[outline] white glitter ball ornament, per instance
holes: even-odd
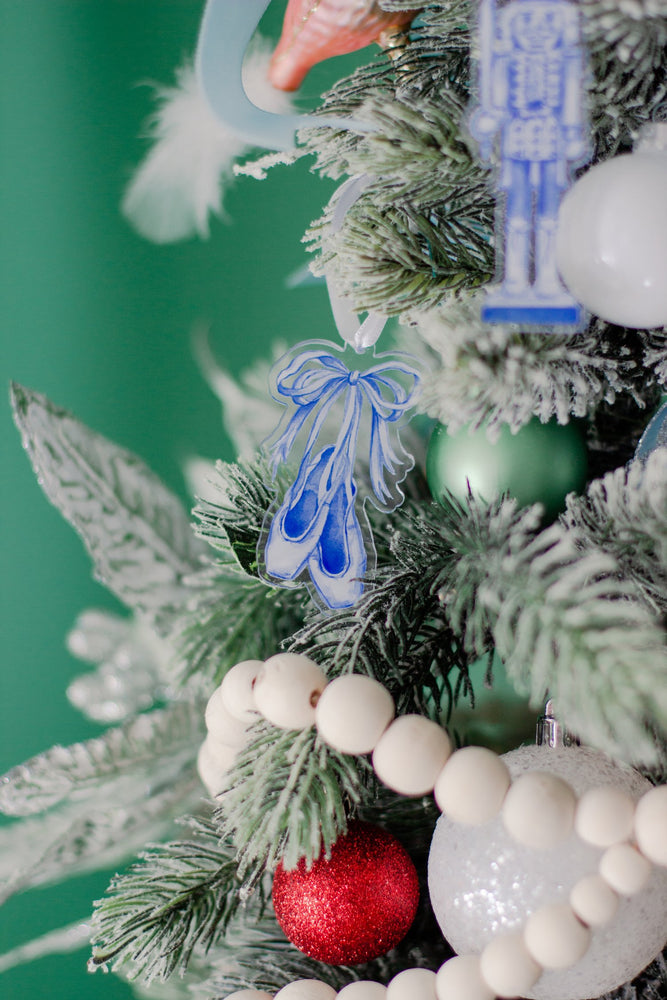
[[[476,828],[441,817],[436,826],[429,859],[429,887],[432,906],[445,938],[459,955],[480,954],[495,937],[512,932],[523,932],[529,915],[542,907],[567,901],[573,888],[583,877],[596,873],[604,850],[581,841],[574,832],[555,847],[536,849],[518,844],[506,829],[500,816]],[[667,918],[667,870],[654,867],[646,887],[633,898],[620,898],[617,914],[607,923],[592,932],[590,946],[584,956],[569,969],[545,971],[533,987],[523,995],[536,1000],[582,1000],[600,995],[637,976],[663,948]],[[652,786],[633,769],[621,767],[599,752],[585,748],[553,749],[529,745],[503,756],[513,778],[534,770],[549,771],[568,782],[578,796],[591,787],[613,786],[627,793],[635,801]]]

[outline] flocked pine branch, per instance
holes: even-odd
[[[448,291],[477,287],[490,279],[493,271],[493,211],[489,173],[480,167],[474,147],[463,139],[470,91],[469,53],[478,7],[469,0],[450,0],[429,4],[413,26],[408,47],[381,58],[337,84],[325,98],[322,111],[370,120],[381,126],[376,134],[314,130],[304,132],[305,150],[316,154],[318,169],[332,177],[367,172],[375,181],[348,213],[339,232],[333,236],[327,231],[332,207],[308,234],[322,257],[316,268],[327,262],[340,287],[358,306],[392,314],[435,306]],[[590,107],[593,142],[597,157],[628,148],[640,127],[659,113],[665,99],[664,48],[667,35],[667,12],[657,0],[632,0],[622,5],[610,0],[586,0],[580,5],[584,37],[591,54]]]
[[[324,744],[312,728],[299,732],[279,730],[266,722],[253,727],[253,737],[247,746],[239,752],[228,778],[227,788],[220,797],[216,817],[221,836],[229,837],[238,851],[239,874],[247,885],[254,885],[264,868],[273,869],[281,859],[287,868],[294,868],[301,857],[310,862],[323,851],[328,852],[335,841],[347,828],[347,813],[361,802],[371,774],[367,762],[343,755]]]
[[[382,566],[353,609],[318,615],[308,622],[293,638],[289,649],[307,654],[324,666],[329,678],[346,672],[363,673],[380,681],[393,694],[399,712],[417,712],[438,717],[444,701],[447,715],[462,694],[474,700],[468,670],[468,658],[442,612],[442,606],[431,577],[415,563],[404,564],[392,560],[390,564]],[[393,540],[400,531],[400,527],[394,529]]]
[[[578,0],[582,15],[583,37],[590,53],[593,71],[589,92],[592,119],[598,154],[604,156],[612,155],[621,147],[629,148],[642,126],[653,121],[663,112],[667,93],[667,81],[664,70],[665,50],[667,46],[667,11],[662,0],[631,0],[621,3],[616,0]]]
[[[424,357],[422,388],[418,407],[447,426],[453,434],[466,425],[476,428],[486,424],[490,438],[497,435],[505,423],[515,432],[535,415],[543,422],[553,418],[565,424],[571,417],[586,417],[603,401],[612,404],[623,393],[635,402],[638,426],[647,419],[645,407],[650,407],[657,397],[655,378],[644,366],[644,337],[635,330],[631,334],[598,321],[587,332],[557,337],[519,333],[507,326],[483,324],[479,317],[479,298],[470,296],[415,317],[414,325],[400,331],[400,345]]]
[[[629,760],[654,760],[655,748],[646,725],[667,733],[667,699],[662,692],[667,653],[660,623],[631,581],[624,579],[614,554],[599,546],[584,547],[576,532],[558,523],[539,533],[540,508],[517,511],[514,501],[498,501],[488,506],[472,499],[466,505],[444,497],[442,506],[423,507],[416,518],[406,510],[394,515],[393,566],[382,571],[352,616],[345,612],[334,613],[296,637],[296,647],[320,660],[339,658],[361,672],[384,659],[383,676],[404,673],[409,680],[410,635],[418,635],[419,621],[431,617],[435,634],[439,627],[446,647],[452,630],[471,659],[495,647],[517,689],[538,709],[549,691],[563,720],[586,741]]]
[[[613,554],[625,579],[633,581],[656,612],[667,615],[667,450],[659,449],[649,455],[645,462],[635,460],[627,467],[622,467],[591,483],[586,494],[581,497],[570,495],[563,521],[577,531],[580,542],[584,547],[602,547]]]
[[[487,648],[489,635],[519,693],[529,695],[532,707],[539,708],[549,692],[563,721],[582,738],[608,752],[631,761],[655,761],[656,749],[647,726],[667,734],[667,702],[660,679],[667,668],[667,649],[659,620],[654,616],[631,581],[623,580],[617,561],[606,548],[589,546],[583,551],[575,531],[557,523],[536,534],[538,508],[517,513],[514,501],[498,501],[485,511],[472,499],[465,507],[443,497],[446,512],[442,540],[450,536],[458,557],[448,569],[445,561],[438,585],[454,629],[462,634],[465,647],[478,655]],[[432,541],[433,528],[422,523]],[[397,536],[397,555],[402,544]]]
[[[187,515],[179,501],[167,488],[137,457],[87,428],[66,411],[54,405],[43,395],[13,384],[12,399],[16,421],[39,481],[48,497],[81,536],[93,560],[96,577],[132,609],[146,616],[158,630],[167,631],[189,596],[184,580],[198,568],[203,546],[194,536]]]
[[[285,589],[272,586],[258,577],[257,549],[266,516],[281,483],[274,488],[269,484],[268,466],[262,458],[251,464],[239,465],[218,462],[211,480],[211,498],[200,500],[194,512],[199,521],[195,530],[217,553],[213,565],[198,577],[207,584],[198,591],[197,600],[186,617],[181,639],[181,659],[185,677],[195,676],[211,691],[231,666],[243,659],[265,659],[274,654],[286,638],[302,623],[309,597],[304,587]]]
[[[148,984],[154,979],[165,980],[175,972],[183,974],[195,949],[206,951],[222,935],[240,903],[236,864],[230,847],[221,844],[217,831],[209,820],[190,820],[190,837],[160,845],[152,845],[127,872],[114,878],[105,896],[96,902],[92,925],[93,950],[90,965],[91,969],[111,963],[121,968],[128,979],[140,978]]]

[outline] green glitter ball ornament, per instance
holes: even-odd
[[[429,443],[426,460],[426,476],[432,494],[437,501],[447,490],[460,499],[467,497],[469,483],[472,493],[488,501],[507,491],[522,507],[538,502],[543,503],[546,518],[554,518],[563,508],[566,495],[571,492],[581,492],[586,482],[587,463],[585,445],[578,427],[573,424],[561,425],[554,420],[544,424],[534,418],[514,435],[506,425],[502,427],[498,440],[493,442],[488,439],[485,426],[471,432],[467,427],[450,436],[445,426],[438,423],[434,429]]]

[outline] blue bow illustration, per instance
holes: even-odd
[[[363,578],[368,563],[363,531],[356,512],[357,487],[354,481],[354,467],[360,424],[365,405],[371,413],[369,467],[372,490],[379,507],[390,511],[402,501],[402,495],[395,484],[410,469],[413,460],[401,446],[397,433],[393,444],[389,425],[396,422],[412,404],[418,376],[415,370],[397,358],[361,373],[347,368],[341,359],[323,350],[309,350],[296,355],[277,377],[276,392],[292,404],[271,449],[274,475],[279,465],[287,459],[300,432],[311,422],[297,476],[273,517],[264,549],[264,563],[267,574],[275,580],[293,581],[307,572],[321,601],[330,609],[353,606],[363,592]],[[342,398],[344,412],[335,442],[318,448],[320,434],[333,405]],[[406,388],[392,373],[406,376],[411,388]]]

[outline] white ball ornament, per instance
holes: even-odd
[[[648,328],[667,325],[667,150],[642,148],[631,154],[621,155],[592,167],[573,186],[563,198],[559,215],[556,252],[558,269],[566,285],[575,298],[590,311],[610,322],[633,328]]]
[[[421,968],[412,968],[403,971],[395,976],[389,983],[387,987],[386,1000],[437,1000],[436,993],[436,974],[429,970]]]
[[[524,941],[532,957],[545,969],[567,969],[579,961],[587,952],[591,939],[591,932],[577,917],[569,903],[559,902],[539,908],[529,916],[524,929]]]
[[[386,1000],[386,995],[387,991],[385,986],[379,983],[372,981],[362,981],[364,980],[351,983],[346,986],[336,994],[337,1000]]]
[[[335,989],[319,980],[311,979],[301,979],[288,984],[280,989],[275,995],[274,1000],[334,1000],[336,993]]]
[[[269,658],[260,669],[254,684],[254,698],[256,707],[262,716],[279,728],[296,730],[311,727],[315,721],[315,707],[327,683],[326,676],[318,665],[306,656],[289,653],[282,653]]]
[[[541,976],[542,968],[536,960],[529,953],[521,933],[510,933],[497,936],[488,944],[482,953],[480,961],[480,969],[483,979],[498,997],[509,998],[527,995]]]
[[[419,715],[404,715],[394,720],[380,739],[373,753],[373,766],[378,777],[386,786],[402,795],[416,796],[430,793],[452,750],[452,745],[446,732],[441,726]]]
[[[479,956],[475,955],[454,956],[443,964],[438,971],[436,977],[436,995],[439,1000],[488,1000],[494,1000],[495,994],[482,978]]]
[[[259,718],[255,704],[254,695],[254,686],[257,676],[263,665],[263,661],[257,660],[246,660],[236,664],[225,675],[220,686],[220,695],[223,705],[232,716],[248,726]]]
[[[594,928],[602,926],[615,917],[619,906],[619,897],[600,875],[596,873],[581,878],[573,887],[569,897],[569,901],[575,914],[586,925]]]
[[[656,865],[667,866],[667,785],[662,785],[653,788],[644,794],[637,805],[635,817],[635,835],[638,847],[645,856]]]
[[[450,819],[473,825],[482,824],[496,816],[501,807],[510,784],[510,773],[503,760],[487,748],[474,746],[464,748],[452,754],[435,783],[434,794],[439,807]]]
[[[432,906],[444,937],[460,956],[480,954],[495,937],[513,932],[522,935],[529,915],[540,908],[557,902],[567,903],[574,886],[582,879],[596,873],[604,850],[583,842],[574,832],[553,848],[534,849],[517,842],[507,830],[500,815],[477,827],[455,822],[444,813],[436,825],[429,858],[428,880]],[[586,955],[568,970],[545,970],[534,986],[520,994],[538,1000],[580,1000],[601,995],[637,976],[662,949],[667,918],[667,870],[654,867],[647,885],[639,895],[619,900],[617,917],[594,930]],[[580,798],[588,788],[614,786],[636,801],[652,787],[637,771],[617,765],[605,755],[587,748],[555,748],[528,746],[502,756],[514,780],[529,771],[549,771],[566,781]]]
[[[372,751],[394,716],[395,709],[393,699],[384,686],[374,679],[364,675],[348,674],[334,679],[327,686],[319,699],[315,713],[315,718],[318,731],[324,741],[341,752],[351,754],[364,754]]]
[[[584,841],[599,847],[607,847],[626,840],[632,835],[635,809],[635,803],[629,795],[617,788],[603,786],[586,791],[578,801],[575,816],[575,831]]]

